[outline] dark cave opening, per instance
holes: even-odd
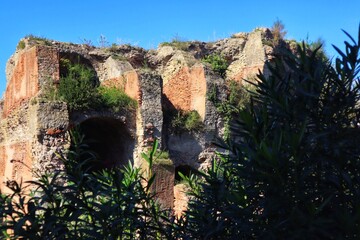
[[[87,145],[89,150],[95,153],[96,159],[90,162],[91,166],[86,166],[93,171],[121,166],[127,164],[129,160],[132,160],[132,156],[134,145],[134,141],[124,123],[116,119],[107,117],[97,117],[88,119],[79,124],[79,131],[84,137],[83,143]],[[85,160],[80,157],[79,161]]]
[[[180,165],[175,168],[175,180],[176,182],[180,182],[182,179],[179,173],[179,172],[185,176],[189,177],[192,173],[193,172],[193,168],[187,165]]]

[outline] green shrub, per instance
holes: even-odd
[[[127,61],[127,60],[126,56],[125,56],[121,54],[113,53],[111,57],[115,60],[122,61]]]
[[[222,77],[225,78],[226,76],[226,71],[229,65],[227,61],[221,55],[217,54],[212,54],[203,58],[202,62],[208,63],[210,64],[213,71],[217,73]]]
[[[312,52],[316,51],[316,57],[323,61],[324,62],[328,62],[330,58],[327,55],[324,48],[325,44],[325,41],[322,39],[320,38],[315,41],[308,41],[305,43],[307,48],[308,49]]]
[[[346,49],[342,51],[335,47],[339,55],[334,64],[325,63],[316,56],[316,50],[309,55],[306,46],[298,46],[298,56],[287,52],[283,60],[268,66],[271,72],[269,78],[260,73],[256,91],[249,107],[239,110],[236,119],[231,125],[231,137],[227,143],[218,143],[228,153],[219,155],[220,161],[214,161],[211,168],[198,179],[187,179],[192,189],[191,198],[184,222],[179,225],[183,239],[235,239],[275,239],[357,239],[360,235],[360,177],[360,151],[358,144],[360,113],[360,81],[359,77],[360,61],[360,27],[359,38],[345,43]]]
[[[60,99],[66,102],[71,110],[83,110],[99,108],[107,108],[115,112],[121,111],[122,109],[133,110],[137,107],[137,102],[125,94],[125,92],[115,87],[98,87],[98,80],[95,71],[81,64],[73,64],[67,59],[61,59],[62,76],[60,80],[59,87],[57,92]]]
[[[125,92],[115,87],[99,87],[99,92],[101,100],[102,105],[110,109],[115,112],[119,112],[122,109],[135,109],[137,106],[137,101],[133,99],[128,96]]]
[[[197,111],[195,110],[191,110],[193,111],[178,111],[171,121],[171,126],[174,132],[177,133],[181,133],[185,131],[190,132],[203,130],[204,125],[202,121],[201,117]]]
[[[232,105],[233,106],[237,109],[243,109],[247,107],[249,107],[251,95],[251,93],[255,91],[255,86],[251,83],[247,83],[246,85],[237,83],[238,82],[231,80],[233,81],[229,81],[229,85],[228,87],[229,91],[228,98],[228,104]]]
[[[201,118],[198,112],[194,110],[191,111],[185,114],[186,118],[185,123],[185,128],[189,131],[201,130],[203,127],[203,123]]]
[[[98,81],[95,72],[91,69],[83,65],[79,64],[75,64],[67,66],[67,71],[65,75],[61,77],[58,90],[59,95],[61,100],[67,102],[68,106],[71,110],[83,110],[93,108],[99,105],[99,95],[97,89]]]
[[[224,121],[225,128],[224,133],[224,138],[228,140],[229,134],[229,125],[234,116],[239,112],[239,110],[243,109],[250,106],[251,93],[255,91],[256,87],[250,82],[246,85],[240,84],[232,80],[228,82],[228,92],[226,100],[219,100],[216,86],[214,85],[211,87],[207,95],[207,99],[212,102],[215,106],[217,110],[221,115]]]
[[[154,161],[153,159],[155,165],[159,165],[164,168],[169,169],[171,171],[173,171],[174,167],[173,161],[169,158],[169,153],[166,151],[157,151],[157,152],[154,157]]]
[[[109,51],[112,52],[116,52],[118,49],[118,45],[116,43],[112,43],[110,47],[109,46]]]
[[[19,41],[19,42],[16,48],[17,49],[21,50],[25,48],[26,46],[25,42],[23,40]]]

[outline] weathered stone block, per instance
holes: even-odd
[[[16,62],[15,67],[8,80],[5,94],[3,115],[6,117],[12,109],[19,107],[22,102],[29,99],[37,94],[39,87],[39,81],[38,77],[39,73],[38,70],[37,47],[33,47],[25,51],[20,52]]]
[[[169,159],[165,160],[158,160],[162,162],[154,162],[152,170],[155,175],[155,180],[151,188],[151,191],[156,193],[157,200],[158,200],[162,207],[168,209],[172,209],[174,205],[174,190],[175,170],[174,166],[171,161],[172,160]]]
[[[146,130],[145,127],[146,124],[151,123],[153,126],[153,130],[152,137],[158,139],[161,145],[162,130],[163,124],[162,98],[162,80],[160,76],[156,74],[149,72],[144,71],[139,73],[139,79],[141,95],[141,103],[140,107],[141,125],[137,127],[141,126],[142,130],[142,135],[144,136]]]
[[[31,145],[28,141],[19,142],[10,144],[5,146],[2,146],[0,150],[0,157],[4,159],[2,162],[4,164],[0,167],[0,171],[3,171],[0,187],[1,191],[8,191],[4,186],[5,181],[10,180],[14,180],[20,182],[20,181],[24,182],[32,179],[32,171],[31,173],[32,165],[32,160],[30,154],[31,149]]]

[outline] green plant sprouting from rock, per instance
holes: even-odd
[[[112,111],[117,112],[121,111],[123,109],[134,110],[137,106],[137,101],[129,97],[125,92],[118,88],[114,87],[99,87],[98,90],[99,91],[101,104],[106,107],[111,109]]]
[[[212,54],[205,56],[202,61],[205,63],[209,63],[213,71],[217,73],[223,78],[227,77],[226,76],[226,72],[229,65],[225,58],[218,54]]]
[[[30,42],[35,42],[37,44],[50,46],[51,44],[50,40],[47,38],[38,36],[31,34],[29,34],[24,37],[30,40]]]
[[[207,99],[212,102],[215,106],[218,112],[222,117],[224,121],[224,138],[227,139],[230,137],[230,122],[239,111],[250,106],[251,94],[255,91],[256,87],[252,81],[242,85],[237,82],[233,80],[229,80],[227,85],[228,89],[227,98],[223,100],[219,100],[217,94],[217,89],[215,85],[213,85],[207,95]]]
[[[183,111],[179,110],[172,119],[171,122],[171,126],[173,130],[175,133],[192,132],[202,131],[204,127],[201,117],[197,111],[196,110],[188,111]]]
[[[19,41],[19,42],[16,48],[17,49],[21,50],[25,48],[26,46],[25,42],[23,40]]]
[[[175,48],[179,50],[185,51],[188,50],[189,46],[190,46],[190,42],[188,41],[183,40],[181,37],[177,36],[175,36],[172,40],[171,42],[164,42],[159,45],[162,46],[170,46]]]
[[[68,64],[66,67],[66,73],[61,77],[58,88],[60,99],[66,102],[71,110],[82,110],[86,109],[95,108],[99,103],[99,92],[97,91],[98,83],[97,77],[95,72],[91,69],[81,64]]]
[[[64,59],[60,62],[63,64],[63,75],[59,81],[59,85],[57,90],[59,99],[66,102],[71,110],[81,110],[106,108],[114,112],[120,112],[122,109],[133,110],[137,107],[137,101],[131,98],[121,89],[117,87],[113,87],[99,86],[96,74],[94,70],[81,64],[71,64],[68,59]]]

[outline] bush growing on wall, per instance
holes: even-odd
[[[107,108],[114,112],[118,112],[122,109],[132,110],[137,107],[137,101],[126,95],[124,91],[115,87],[106,87],[98,86],[98,80],[94,71],[86,66],[79,64],[72,64],[65,59],[61,61],[64,74],[61,78],[57,92],[61,100],[66,102],[71,110],[83,110],[101,108]]]
[[[26,46],[25,42],[23,40],[19,41],[19,42],[16,48],[17,49],[21,50],[25,48]]]
[[[101,100],[100,100],[103,106],[110,108],[113,112],[118,112],[122,109],[135,109],[137,106],[137,101],[131,98],[123,91],[122,90],[115,87],[99,87],[99,92]]]
[[[200,131],[203,129],[204,125],[202,121],[201,117],[197,111],[196,110],[188,111],[184,111],[178,110],[175,115],[171,121],[171,126],[173,129],[175,133],[189,132]]]
[[[233,80],[229,80],[227,85],[228,89],[227,99],[223,100],[219,100],[218,97],[217,89],[215,85],[211,87],[206,98],[214,104],[218,111],[221,115],[224,121],[225,128],[224,133],[224,138],[228,140],[229,134],[229,126],[230,122],[237,113],[240,110],[250,106],[250,100],[251,92],[255,91],[256,87],[250,84],[245,85],[241,84]]]
[[[226,60],[221,55],[217,54],[212,54],[205,57],[204,56],[203,62],[211,64],[210,65],[214,72],[218,73],[221,77],[225,78],[226,76],[226,71],[229,65]]]
[[[271,31],[273,35],[273,39],[272,40],[273,46],[279,45],[280,41],[283,41],[285,36],[287,33],[286,29],[285,31],[285,26],[281,20],[277,19],[273,24],[271,28]]]
[[[67,102],[68,106],[71,110],[82,110],[96,107],[98,104],[99,97],[97,88],[98,82],[95,72],[89,68],[85,66],[80,64],[76,64],[72,65],[69,64],[67,67],[67,74],[61,77],[58,90],[59,95],[61,100]]]

